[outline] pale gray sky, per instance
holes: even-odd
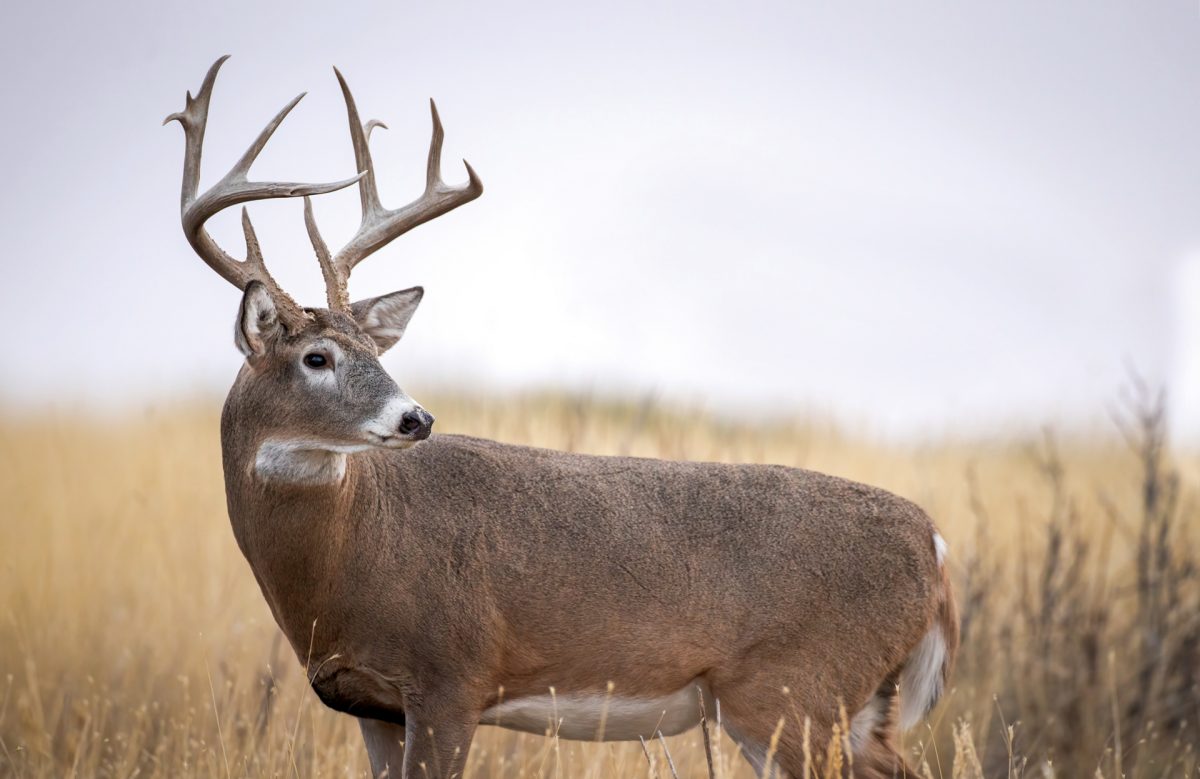
[[[0,395],[8,405],[64,398],[121,401],[226,390],[239,362],[229,337],[238,294],[190,253],[177,221],[182,131],[159,125],[220,54],[232,54],[217,83],[206,146],[204,186],[218,179],[280,105],[309,90],[256,165],[255,179],[327,180],[354,174],[333,64],[345,72],[365,116],[389,122],[373,142],[385,204],[397,206],[420,193],[428,131],[427,97],[436,96],[447,128],[446,179],[461,179],[460,156],[471,160],[488,188],[480,200],[413,232],[362,265],[351,284],[358,298],[421,283],[428,293],[404,343],[384,360],[404,386],[518,387],[552,385],[687,397],[720,409],[829,411],[883,431],[905,433],[1102,418],[1130,359],[1153,379],[1172,381],[1186,417],[1200,430],[1200,272],[1182,268],[1200,249],[1200,11],[1195,1],[1148,3],[477,3],[115,2],[8,5],[0,35],[4,266],[0,305],[18,328]],[[321,288],[296,201],[252,206],[269,265],[303,303],[321,303]],[[357,197],[351,192],[318,198],[317,214],[330,243],[340,244],[357,223]],[[236,213],[214,220],[218,241],[239,250]]]

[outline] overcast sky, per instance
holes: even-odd
[[[178,194],[184,137],[178,125],[160,126],[219,54],[232,54],[216,85],[205,152],[203,187],[217,180],[275,111],[298,92],[309,91],[254,167],[254,179],[332,180],[355,173],[332,64],[347,76],[363,114],[391,125],[372,140],[385,205],[398,206],[420,194],[429,126],[426,98],[437,98],[446,128],[445,178],[465,178],[458,158],[467,157],[486,183],[483,198],[414,231],[361,265],[350,286],[356,298],[423,283],[428,294],[404,341],[384,361],[405,387],[521,388],[550,385],[685,398],[743,412],[815,409],[891,433],[933,433],[1013,424],[1086,423],[1103,417],[1131,361],[1152,379],[1170,382],[1185,425],[1200,431],[1200,8],[1189,2],[821,3],[204,3],[115,1],[8,5],[0,32],[4,121],[0,123],[0,210],[4,240],[3,310],[16,327],[0,396],[8,406],[63,398],[125,401],[224,392],[240,364],[230,334],[239,294],[192,255],[179,227]],[[296,200],[252,206],[270,267],[303,303],[321,304],[323,291]],[[317,215],[329,243],[339,246],[357,226],[357,197],[352,191],[317,198]],[[212,222],[219,242],[241,251],[235,212]]]

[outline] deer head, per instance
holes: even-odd
[[[217,74],[227,56],[212,64],[196,97],[188,93],[184,110],[166,117],[183,125],[186,140],[181,200],[181,225],[192,248],[217,273],[244,292],[235,325],[235,343],[246,359],[231,394],[252,412],[260,432],[260,459],[278,451],[348,452],[374,447],[403,448],[429,437],[434,418],[406,395],[385,371],[377,358],[401,338],[424,293],[420,286],[351,303],[347,280],[357,264],[400,235],[481,195],[483,183],[464,160],[469,179],[463,186],[447,186],[439,175],[443,130],[435,104],[430,102],[434,130],[428,153],[426,188],[420,197],[399,209],[386,209],[380,202],[368,140],[374,127],[387,127],[377,120],[361,123],[355,102],[343,75],[334,69],[344,96],[358,175],[340,181],[320,184],[248,181],[249,169],[283,119],[305,95],[298,96],[277,113],[226,175],[203,194],[198,194],[202,149],[211,95]],[[208,219],[225,208],[259,199],[304,197],[304,220],[326,285],[327,308],[302,308],[280,287],[268,272],[246,208],[241,211],[247,257],[239,261],[218,246],[204,227]],[[310,197],[358,184],[363,218],[355,235],[332,255],[317,229]]]

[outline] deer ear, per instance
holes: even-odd
[[[373,298],[362,300],[352,304],[351,313],[362,331],[374,340],[380,354],[386,351],[401,339],[409,321],[416,310],[425,292],[421,286],[408,289]]]
[[[282,331],[275,302],[264,284],[256,280],[248,283],[244,292],[234,329],[235,345],[247,358],[264,353],[268,342]]]

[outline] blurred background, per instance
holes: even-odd
[[[367,765],[355,722],[319,705],[228,529],[218,434],[219,403],[242,362],[230,337],[239,294],[191,253],[178,222],[184,134],[161,123],[225,53],[211,108],[201,189],[219,180],[280,106],[308,89],[251,171],[256,180],[331,181],[356,173],[333,64],[344,72],[363,115],[389,124],[371,143],[385,206],[401,206],[421,193],[430,126],[427,98],[436,97],[446,128],[445,179],[462,182],[467,157],[486,183],[483,197],[404,236],[359,267],[350,289],[360,299],[421,283],[428,292],[404,340],[383,363],[438,419],[438,429],[578,452],[797,465],[877,485],[916,501],[939,523],[963,616],[962,648],[947,699],[901,746],[923,777],[1200,777],[1200,143],[1200,5],[1186,2],[826,3],[253,3],[111,2],[9,5],[0,24],[0,221],[4,243],[0,307],[10,323],[0,405],[0,777],[365,777]],[[483,728],[470,753],[469,779],[662,777],[749,779],[751,772],[726,739],[710,769],[697,730],[653,746],[580,744]],[[250,206],[270,268],[303,304],[322,305],[324,288],[303,227],[301,202],[279,200]],[[358,196],[351,190],[315,198],[326,241],[339,247],[358,226]],[[240,257],[241,234],[235,209],[210,223],[218,242]]]
[[[431,387],[514,390],[537,386],[682,400],[741,417],[794,412],[828,415],[873,432],[902,437],[1101,422],[1128,365],[1173,390],[1176,430],[1194,438],[1200,431],[1200,13],[1195,3],[603,3],[116,3],[13,5],[0,36],[6,122],[0,123],[5,269],[0,305],[19,326],[0,396],[6,404],[132,405],[149,397],[223,393],[240,363],[228,336],[238,294],[193,256],[178,226],[178,193],[184,139],[178,125],[160,126],[220,54],[233,54],[218,80],[211,112],[202,186],[216,182],[281,105],[309,90],[252,170],[258,180],[333,180],[355,173],[332,64],[343,69],[365,116],[389,123],[373,140],[384,203],[395,208],[420,194],[429,128],[426,98],[437,98],[447,130],[445,179],[465,178],[458,157],[470,160],[487,185],[484,198],[405,236],[356,272],[351,292],[360,298],[420,283],[429,293],[405,343],[386,363],[409,391]],[[321,304],[322,289],[296,200],[251,206],[272,272],[305,303]],[[358,224],[353,190],[317,198],[317,216],[330,243],[339,246]],[[236,209],[212,222],[215,237],[237,255],[242,247]]]

